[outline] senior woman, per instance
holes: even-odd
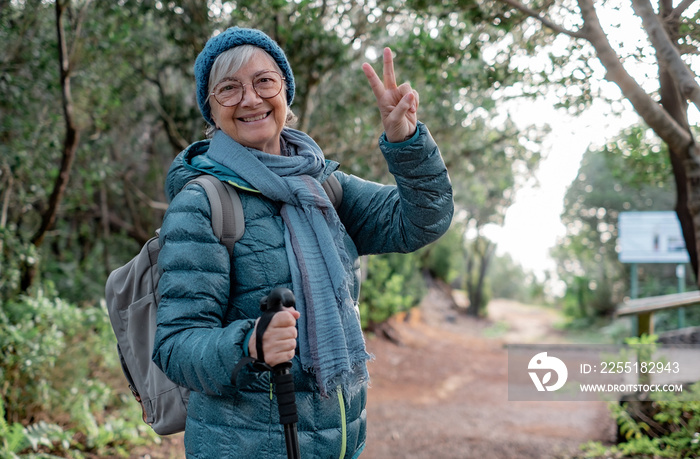
[[[194,63],[199,107],[213,134],[210,139],[193,143],[174,160],[165,183],[170,204],[160,234],[161,296],[153,359],[171,380],[191,389],[185,435],[187,458],[285,458],[285,442],[269,373],[247,362],[258,358],[255,333],[260,314],[259,299],[277,287],[290,288],[296,296],[297,308],[276,313],[262,336],[263,361],[271,366],[292,360],[299,420],[297,425],[302,458],[355,458],[363,451],[366,435],[367,354],[359,320],[359,255],[413,251],[439,238],[450,225],[453,210],[451,185],[437,146],[424,125],[417,121],[418,94],[407,84],[396,86],[391,51],[385,48],[383,82],[368,63],[362,66],[378,104],[385,131],[378,144],[398,185],[380,185],[338,171],[338,163],[326,160],[319,146],[308,135],[286,126],[295,89],[293,74],[283,50],[272,39],[258,30],[233,27],[210,39]],[[232,257],[212,232],[210,207],[203,188],[187,181],[206,172],[237,187],[245,214],[245,233],[235,245]],[[342,187],[342,200],[335,210],[320,184],[333,173]]]

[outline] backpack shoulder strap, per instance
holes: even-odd
[[[232,255],[234,245],[242,236],[245,230],[245,226],[243,210],[239,195],[233,186],[226,184],[215,177],[210,175],[202,175],[187,183],[196,183],[203,187],[210,203],[212,215],[212,226],[214,233],[227,248],[229,255]]]
[[[327,178],[322,184],[323,189],[325,190],[333,206],[337,210],[342,202],[343,194],[343,190],[341,185],[339,181],[335,175],[331,173]]]

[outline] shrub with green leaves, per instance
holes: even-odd
[[[674,458],[680,459],[700,457],[700,381],[690,386],[685,386],[683,393],[654,393],[651,401],[638,402],[611,403],[610,407],[613,418],[617,421],[619,432],[624,441],[612,446],[606,446],[598,442],[589,442],[582,446],[585,458],[605,457],[612,459],[633,457],[639,459]],[[638,338],[630,338],[626,341],[633,347],[640,344],[640,349],[645,349],[648,356],[655,347],[657,335],[645,336]],[[639,411],[644,411],[644,416],[633,415]]]
[[[370,330],[398,312],[408,310],[419,302],[425,291],[425,285],[418,267],[416,254],[389,254],[369,256],[367,271],[367,277],[362,286],[360,304],[360,310],[363,329]]]
[[[421,269],[427,271],[433,277],[441,280],[450,285],[465,269],[464,264],[462,232],[452,226],[442,237],[435,242],[419,250],[418,255],[420,257]]]
[[[696,383],[687,390],[684,396],[685,401],[671,398],[652,402],[655,413],[652,419],[646,422],[635,419],[628,410],[629,404],[611,404],[611,411],[619,426],[619,431],[627,441],[611,446],[605,446],[598,442],[591,442],[581,446],[586,458],[604,457],[613,459],[633,457],[639,459],[674,458],[680,459],[700,457],[700,383]],[[653,421],[654,429],[650,425]]]
[[[0,427],[0,451],[4,457],[24,457],[18,453],[30,451],[43,454],[55,453],[65,457],[83,457],[83,452],[103,455],[127,455],[130,448],[156,438],[149,427],[142,423],[140,409],[129,394],[116,392],[107,382],[122,379],[115,349],[116,343],[104,305],[80,307],[55,297],[48,288],[4,303],[0,309],[0,400],[2,415]]]

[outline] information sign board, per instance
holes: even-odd
[[[619,213],[618,232],[618,258],[623,263],[687,263],[689,260],[679,221],[675,212],[671,211],[649,211],[647,212],[623,212]]]

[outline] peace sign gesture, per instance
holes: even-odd
[[[384,81],[382,82],[370,64],[365,63],[362,67],[377,100],[387,139],[391,143],[400,142],[408,139],[415,133],[417,124],[417,110],[419,102],[418,92],[412,89],[408,82],[397,87],[394,70],[392,53],[389,48],[384,48],[383,55],[383,75]]]

